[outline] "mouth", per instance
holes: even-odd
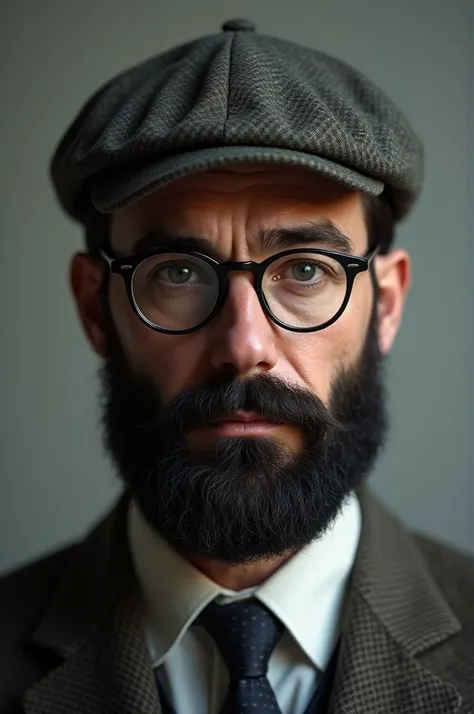
[[[258,414],[254,412],[239,411],[231,416],[215,421],[210,427],[213,431],[223,435],[261,435],[269,432],[283,425],[283,423]]]

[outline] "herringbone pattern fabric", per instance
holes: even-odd
[[[375,196],[385,189],[397,219],[407,214],[420,192],[423,169],[422,145],[401,111],[380,89],[354,68],[319,51],[247,30],[226,32],[202,38],[159,55],[113,78],[90,99],[61,140],[52,162],[52,178],[63,207],[72,217],[85,222],[93,209],[111,212],[152,190],[187,173],[235,161],[262,161],[301,165]]]
[[[373,613],[362,597],[354,594],[354,600],[351,621],[344,635],[339,665],[334,684],[332,705],[333,711],[338,711],[342,702],[351,701],[352,712],[378,712],[385,714],[414,714],[418,712],[431,712],[438,714],[455,711],[459,698],[453,687],[446,688],[443,683],[434,681],[433,676],[420,667],[414,669],[413,661],[408,659],[401,646],[397,647],[379,621],[373,618]],[[374,686],[375,681],[382,681],[388,668],[394,675],[390,686],[381,688]],[[403,686],[403,682],[410,682],[416,670],[418,687]],[[364,638],[355,638],[356,634],[364,632]],[[349,671],[351,676],[347,677]]]

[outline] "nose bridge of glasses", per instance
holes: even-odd
[[[226,273],[233,272],[251,272],[253,273],[260,268],[260,264],[254,261],[225,261],[227,262],[221,263],[221,267],[225,270]]]
[[[254,261],[228,261],[224,263],[221,263],[220,267],[223,275],[229,283],[229,274],[234,273],[250,273],[252,278],[251,282],[255,288],[255,280],[259,280],[264,272],[261,264]]]

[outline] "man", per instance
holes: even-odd
[[[352,68],[321,53],[257,33],[251,22],[227,21],[221,33],[175,48],[118,76],[91,98],[63,137],[52,162],[52,176],[62,207],[85,227],[87,250],[71,260],[71,284],[81,322],[92,348],[103,359],[103,424],[106,444],[126,488],[110,515],[83,541],[6,576],[0,584],[2,635],[0,647],[0,712],[51,713],[56,712],[202,714],[258,712],[297,714],[474,712],[473,559],[429,538],[412,534],[364,486],[388,430],[383,391],[383,364],[398,331],[411,276],[409,254],[392,248],[396,223],[409,213],[420,191],[422,168],[421,144],[401,112],[382,92]]]

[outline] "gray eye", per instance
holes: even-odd
[[[175,266],[166,268],[161,272],[167,273],[167,276],[171,282],[178,284],[183,284],[189,281],[193,274],[193,270],[187,267],[183,266]]]
[[[312,263],[305,262],[301,262],[292,266],[291,271],[292,271],[292,275],[296,280],[304,282],[313,279],[320,268],[316,265]]]

